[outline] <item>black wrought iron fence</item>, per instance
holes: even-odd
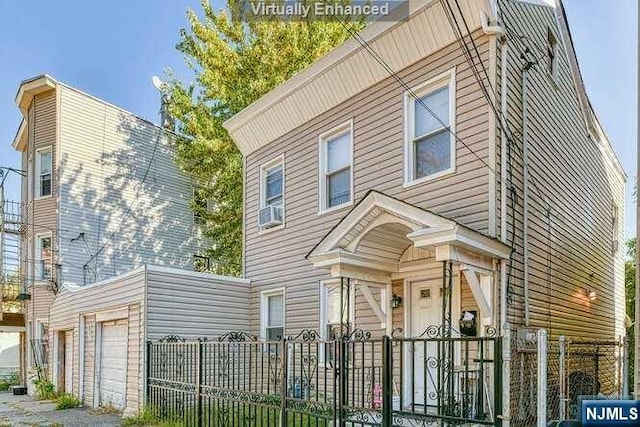
[[[501,405],[501,340],[494,337],[454,338],[428,334],[418,338],[373,338],[366,332],[357,329],[341,339],[323,340],[313,331],[306,330],[295,336],[277,341],[262,341],[242,332],[230,333],[215,340],[185,341],[175,336],[147,344],[147,405],[159,418],[192,426],[331,426],[338,425],[361,426],[463,425],[468,423],[493,425],[498,424]]]

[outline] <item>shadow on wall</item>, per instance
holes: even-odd
[[[61,283],[88,284],[121,274],[146,263],[191,269],[193,256],[199,245],[189,204],[192,197],[192,187],[190,179],[180,173],[173,160],[172,136],[163,130],[135,117],[101,104],[92,106],[99,117],[89,114],[73,117],[74,126],[64,127],[64,112],[62,123],[60,202],[61,210],[60,229]]]

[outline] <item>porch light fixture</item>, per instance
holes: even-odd
[[[588,289],[585,289],[587,297],[588,297],[589,301],[594,301],[597,299],[597,295],[596,291]]]
[[[393,294],[391,302],[391,308],[394,309],[401,307],[402,303],[402,297],[396,294]]]

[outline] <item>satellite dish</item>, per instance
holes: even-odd
[[[152,78],[152,82],[154,86],[157,90],[162,92],[164,89],[166,85],[159,77],[154,75]]]

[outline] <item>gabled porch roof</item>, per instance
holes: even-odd
[[[368,277],[385,276],[397,271],[399,258],[409,246],[435,251],[437,261],[451,260],[482,270],[491,270],[492,260],[508,259],[511,251],[510,247],[496,239],[471,229],[453,220],[376,191],[370,191],[306,256],[317,267],[331,269],[332,276],[349,275],[345,272],[368,271]],[[379,248],[382,241],[384,248]]]

